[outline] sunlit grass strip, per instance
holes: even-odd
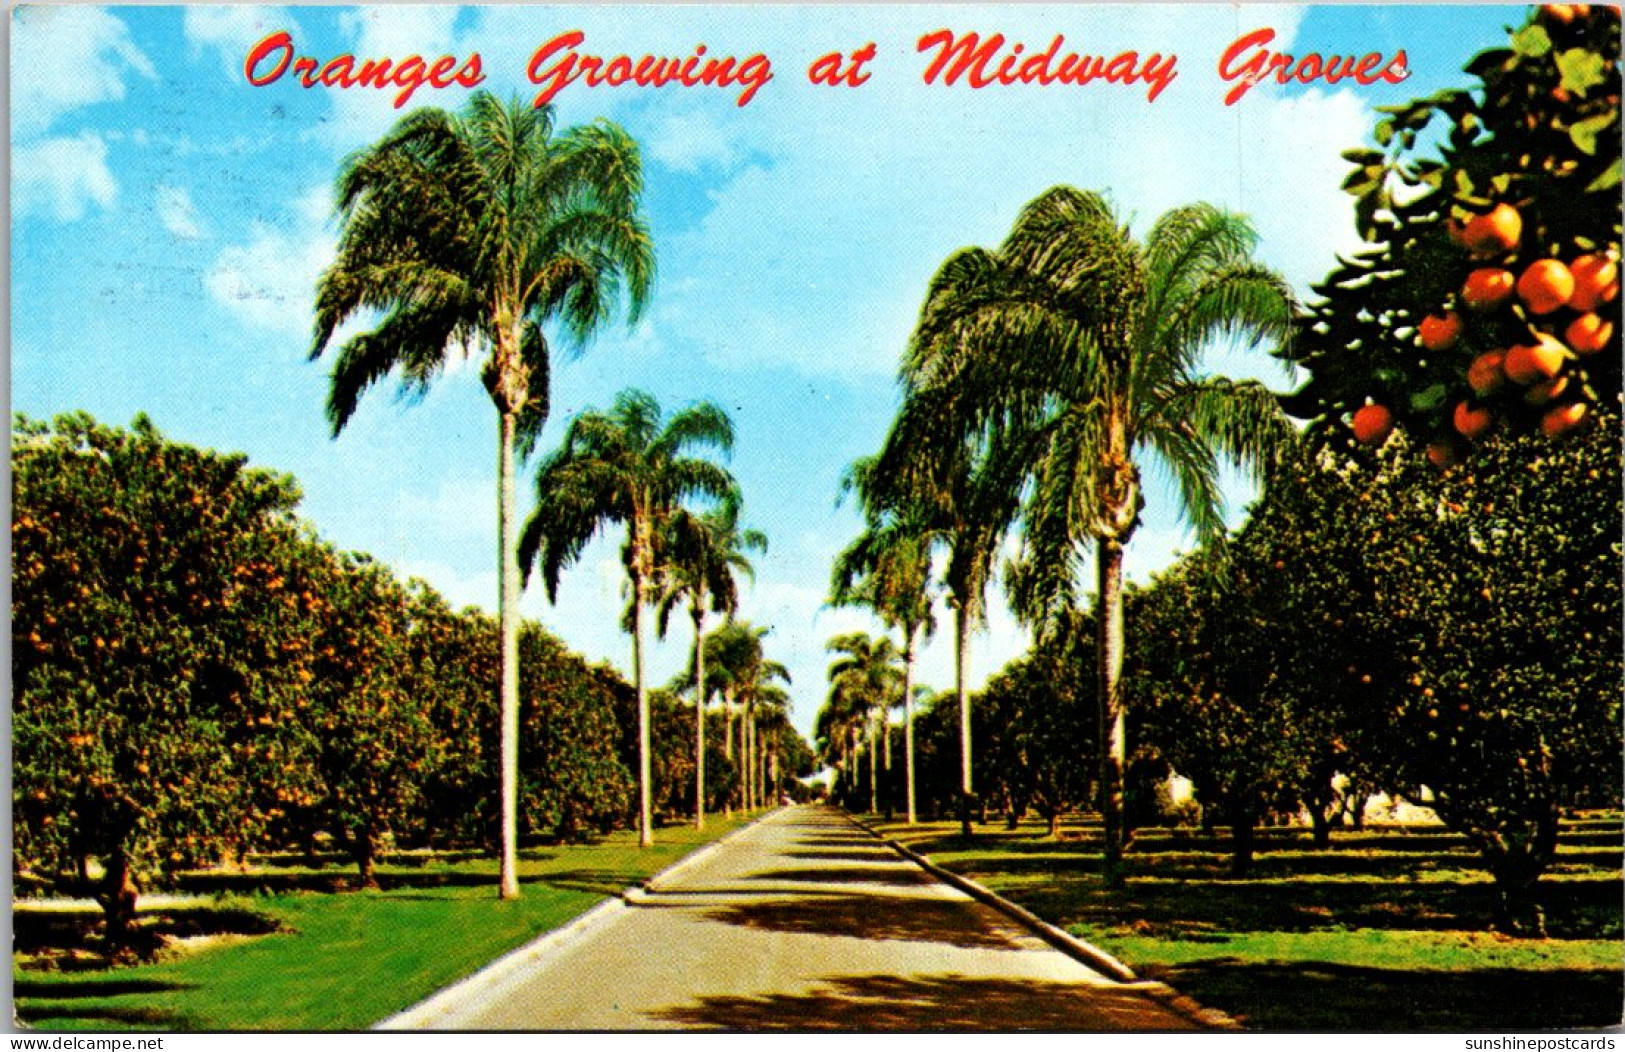
[[[485,884],[450,887],[405,887],[381,892],[287,894],[234,900],[278,919],[290,932],[246,940],[228,939],[214,947],[158,963],[104,972],[68,974],[13,971],[19,1022],[42,1029],[281,1030],[359,1030],[404,1009],[541,934],[565,924],[614,891],[647,878],[697,848],[739,827],[747,818],[713,816],[702,834],[687,826],[661,829],[654,848],[639,850],[634,832],[619,832],[596,844],[522,851],[518,870],[524,894],[518,901],[496,899],[494,860],[471,860],[448,867],[462,875],[491,877]]]

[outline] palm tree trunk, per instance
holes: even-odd
[[[1098,593],[1100,606],[1098,637],[1101,761],[1101,808],[1104,838],[1103,873],[1108,886],[1119,886],[1122,882],[1124,775],[1126,756],[1125,717],[1121,693],[1124,635],[1122,600],[1122,574],[1123,546],[1118,540],[1100,538],[1097,551]]]
[[[907,823],[913,825],[917,821],[915,775],[914,713],[913,691],[915,627],[911,625],[906,630],[904,653],[905,745]]]
[[[705,730],[704,639],[703,631],[705,592],[702,588],[697,599],[693,617],[695,629],[695,694],[696,716],[696,781],[695,830],[703,830],[705,819]]]
[[[962,836],[971,836],[971,811],[973,795],[972,768],[971,715],[970,702],[966,679],[969,643],[970,622],[962,603],[955,608],[955,676],[960,719],[961,755],[961,790],[960,811]]]
[[[514,534],[515,522],[514,445],[516,414],[502,411],[499,430],[499,586],[500,684],[499,699],[500,721],[500,856],[499,897],[506,900],[519,897],[516,867],[519,712],[518,644],[520,579]]]
[[[639,785],[640,803],[639,846],[645,848],[653,846],[651,788],[651,743],[649,702],[644,679],[642,644],[643,579],[641,575],[634,573],[632,583],[632,624],[634,681],[638,712],[639,750]]]
[[[871,718],[871,740],[869,750],[869,778],[870,814],[878,813],[879,809],[878,803],[877,750],[873,737],[875,720]]]
[[[723,692],[725,739],[725,755],[732,766],[735,754],[734,743],[734,713],[733,690],[731,686],[725,688]],[[730,816],[736,787],[731,787],[724,799],[724,814]],[[736,777],[736,783],[740,780]]]
[[[758,805],[757,781],[758,773],[756,768],[757,750],[754,704],[753,699],[747,698],[742,726],[744,746],[743,752],[746,772],[745,789],[746,810],[754,810]]]

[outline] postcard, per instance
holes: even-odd
[[[121,1031],[138,1043],[197,1033],[600,1032],[1486,1033],[1587,1032],[1622,1024],[1620,336],[1620,25],[1617,5],[703,4],[530,6],[18,6],[11,11],[11,910],[15,1031]]]

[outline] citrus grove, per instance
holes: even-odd
[[[145,417],[120,430],[75,413],[48,424],[19,417],[13,431],[13,866],[19,891],[96,895],[104,909],[108,947],[122,953],[154,950],[135,917],[138,892],[167,887],[194,870],[243,867],[251,852],[343,850],[356,864],[356,886],[371,886],[380,854],[409,847],[496,849],[499,833],[495,619],[473,608],[456,612],[424,581],[403,581],[367,556],[336,551],[295,515],[300,493],[293,479],[167,439]],[[611,667],[588,664],[535,624],[521,626],[519,830],[523,836],[570,840],[628,825],[636,820],[637,708],[634,690]],[[693,813],[692,707],[659,690],[652,698],[657,801],[665,815]],[[775,795],[805,766],[806,749],[783,722],[764,726],[763,781]],[[740,758],[719,748],[709,754],[713,811],[726,806],[742,775]]]

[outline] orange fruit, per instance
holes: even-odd
[[[1563,394],[1571,383],[1567,376],[1558,376],[1532,387],[1524,396],[1525,403],[1532,405],[1544,405],[1554,400]]]
[[[1612,300],[1619,294],[1618,265],[1610,256],[1603,254],[1589,254],[1574,259],[1569,267],[1574,281],[1574,286],[1567,305],[1578,311],[1589,312]]]
[[[1516,209],[1506,204],[1499,204],[1488,213],[1474,217],[1466,223],[1462,235],[1463,242],[1470,252],[1480,255],[1494,255],[1510,250],[1520,244],[1523,220]]]
[[[1591,354],[1605,349],[1610,345],[1614,331],[1613,322],[1603,318],[1594,312],[1589,312],[1579,316],[1565,329],[1565,338],[1570,348],[1578,354]]]
[[[1501,268],[1478,268],[1469,273],[1462,290],[1462,300],[1467,306],[1478,309],[1486,309],[1499,305],[1514,292],[1515,280],[1511,272]]]
[[[1418,327],[1419,336],[1423,346],[1432,351],[1439,351],[1447,349],[1456,343],[1461,333],[1461,318],[1454,312],[1448,311],[1441,315],[1430,315],[1422,320]]]
[[[1490,394],[1501,386],[1505,379],[1503,368],[1504,352],[1498,351],[1490,351],[1478,356],[1470,365],[1467,374],[1468,382],[1476,394],[1482,396]]]
[[[1457,462],[1457,456],[1454,444],[1448,440],[1438,440],[1428,445],[1425,452],[1426,457],[1433,466],[1442,470],[1451,466]]]
[[[1508,378],[1521,385],[1527,386],[1548,380],[1557,375],[1568,355],[1568,349],[1559,341],[1547,334],[1542,333],[1535,344],[1515,346],[1507,351],[1502,366]]]
[[[1518,294],[1532,314],[1542,315],[1550,313],[1567,304],[1575,288],[1575,281],[1568,267],[1556,259],[1540,259],[1528,266],[1519,278],[1516,287]]]
[[[1589,414],[1588,406],[1582,402],[1575,402],[1556,407],[1548,411],[1542,418],[1541,429],[1547,436],[1555,438],[1573,431],[1586,421]]]
[[[1356,439],[1363,444],[1373,445],[1379,444],[1388,437],[1393,427],[1392,414],[1386,407],[1372,404],[1360,407],[1353,415],[1353,431]]]
[[[1456,407],[1453,416],[1453,424],[1457,432],[1467,439],[1476,439],[1486,432],[1493,422],[1493,415],[1489,409],[1484,407],[1474,408],[1466,401],[1462,401]]]

